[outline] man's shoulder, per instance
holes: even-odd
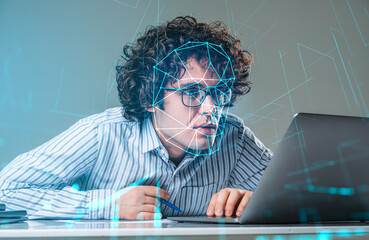
[[[228,129],[232,129],[232,131],[236,131],[242,134],[242,133],[253,134],[251,130],[247,127],[245,126],[244,121],[240,117],[236,115],[231,113],[227,113],[226,115],[222,115],[223,121],[225,121],[225,128]]]
[[[245,127],[245,126],[242,119],[238,116],[234,114],[230,113],[226,113],[228,114],[222,115],[222,117],[225,121],[226,126],[231,127],[233,126],[237,128],[241,128]]]
[[[238,138],[243,140],[248,139],[255,140],[256,137],[252,130],[245,125],[243,119],[236,115],[231,113],[227,113],[226,115],[222,115],[222,118],[225,119],[225,128],[229,130],[226,132],[237,132],[238,134]]]
[[[113,107],[115,108],[111,108],[107,109],[103,112],[89,116],[80,120],[79,122],[82,123],[91,123],[97,126],[111,124],[135,125],[137,122],[127,120],[123,115],[123,108],[121,107]]]
[[[266,155],[267,157],[265,161],[267,162],[270,160],[273,153],[258,139],[251,129],[246,126],[241,118],[233,114],[228,113],[226,116],[226,120],[225,125],[226,133],[225,139],[227,139],[227,135],[232,136],[236,136],[238,142],[237,146],[240,150],[245,149],[253,156],[257,156]]]

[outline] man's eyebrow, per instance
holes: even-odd
[[[185,83],[182,83],[180,84],[181,88],[185,88],[190,86],[194,86],[195,87],[200,86],[202,88],[206,87],[206,85],[201,83],[195,82],[189,82]]]

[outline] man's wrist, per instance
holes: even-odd
[[[87,206],[88,215],[88,219],[119,219],[119,207],[116,203],[116,190],[104,189],[99,189],[95,190],[91,190],[89,194],[89,203]]]

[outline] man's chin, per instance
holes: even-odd
[[[200,150],[206,150],[212,147],[213,143],[214,143],[214,139],[210,139],[210,137],[208,141],[208,139],[203,140],[205,139],[198,140],[196,145],[191,145],[190,148]]]

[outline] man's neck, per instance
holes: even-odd
[[[179,164],[183,159],[185,155],[185,152],[181,149],[180,149],[169,142],[167,142],[164,138],[164,141],[160,139],[163,144],[163,145],[168,152],[169,156],[169,159],[173,162],[174,162],[177,167]]]
[[[157,122],[153,121],[153,126],[156,133],[165,149],[167,150],[169,157],[170,160],[175,163],[176,166],[180,165],[179,164],[183,159],[186,153],[186,152],[176,146],[169,140],[165,139],[165,137],[161,134],[156,125],[156,123]]]

